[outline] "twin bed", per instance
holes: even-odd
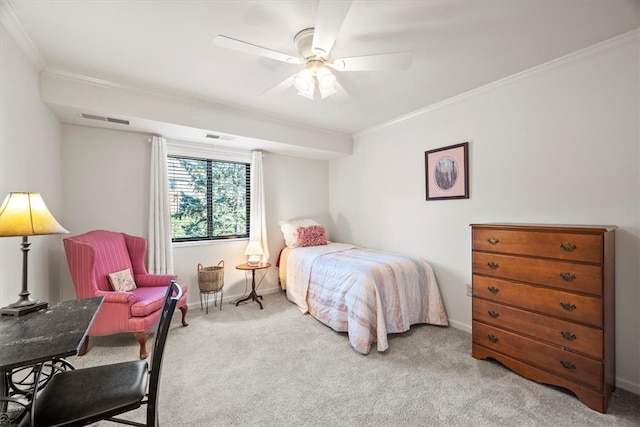
[[[286,291],[287,298],[298,306],[302,313],[308,313],[321,322],[339,332],[347,332],[352,348],[363,354],[368,354],[373,343],[377,343],[377,350],[381,352],[388,349],[387,334],[407,332],[413,324],[429,324],[447,326],[448,322],[435,276],[431,267],[428,263],[418,258],[357,247],[351,244],[326,242],[326,238],[316,238],[325,231],[315,228],[310,244],[306,244],[302,229],[310,225],[297,226],[293,228],[301,239],[297,241],[287,238],[287,230],[282,227],[287,245],[280,254],[278,263],[281,287]]]

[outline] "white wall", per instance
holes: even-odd
[[[53,215],[65,227],[65,219],[61,212],[60,160],[60,132],[58,122],[44,105],[40,102],[38,73],[24,55],[4,26],[0,24],[0,196],[3,200],[8,192],[15,191],[39,192]],[[47,301],[58,300],[59,259],[63,255],[60,235],[34,236],[29,239],[31,245],[28,254],[28,286],[32,298]],[[0,306],[4,306],[17,300],[21,289],[22,273],[21,237],[0,238]]]
[[[72,125],[62,125],[62,173],[65,226],[75,235],[94,229],[107,229],[147,237],[150,142],[150,135]],[[263,162],[267,212],[269,247],[273,266],[258,289],[264,293],[279,290],[277,272],[275,265],[279,251],[285,245],[277,222],[299,215],[310,215],[322,220],[328,216],[328,162],[304,159],[266,153]],[[174,269],[181,282],[189,284],[188,303],[199,310],[199,297],[197,277],[197,265],[212,266],[223,260],[225,265],[225,300],[233,300],[245,292],[245,273],[234,269],[235,265],[246,262],[246,240],[203,243],[178,244],[174,246]],[[62,269],[64,299],[76,298],[67,266],[64,259]],[[256,274],[259,279],[262,275],[262,271]]]
[[[523,74],[472,92],[402,119],[356,135],[353,155],[330,163],[330,205],[333,232],[340,240],[376,248],[413,254],[429,261],[435,269],[451,324],[470,331],[471,319],[471,299],[465,295],[465,283],[471,283],[471,223],[504,221],[509,222],[611,224],[619,226],[616,236],[616,351],[618,387],[640,393],[639,242],[640,227],[639,166],[639,51],[637,34],[631,41],[627,39],[571,56]],[[424,151],[468,141],[470,149],[470,200],[425,201]]]

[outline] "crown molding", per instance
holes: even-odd
[[[0,20],[28,59],[36,68],[39,73],[47,67],[46,62],[33,42],[9,3],[8,0],[0,0]]]
[[[580,50],[571,53],[526,70],[487,84],[406,114],[358,132],[353,135],[354,140],[370,132],[385,129],[453,104],[464,101],[468,98],[500,88],[521,80],[557,69],[564,66],[602,55],[634,45],[640,45],[640,29],[636,29]]]

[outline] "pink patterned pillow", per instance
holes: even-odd
[[[298,247],[314,246],[323,245],[327,245],[327,240],[326,233],[324,227],[317,225],[305,227],[298,227],[296,231],[298,238]]]

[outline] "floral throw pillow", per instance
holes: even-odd
[[[127,292],[137,288],[129,268],[123,270],[112,273],[108,275],[111,285],[114,291]]]
[[[296,231],[298,239],[298,246],[301,247],[327,245],[327,241],[326,232],[323,226],[316,225],[304,227],[298,227]]]

